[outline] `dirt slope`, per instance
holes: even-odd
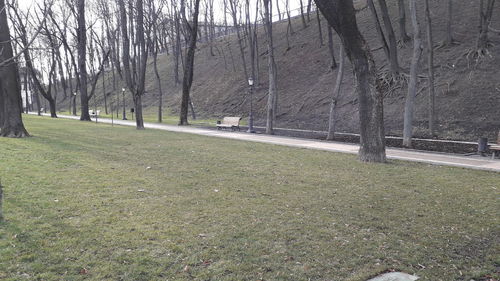
[[[478,27],[478,5],[475,1],[459,0],[454,2],[454,37],[460,44],[444,48],[436,48],[436,97],[439,138],[467,140],[475,140],[480,136],[487,136],[492,140],[500,127],[500,34],[491,32],[490,37],[493,44],[490,50],[492,56],[484,59],[477,67],[473,66],[462,55],[474,47]],[[279,103],[277,127],[325,130],[327,125],[330,97],[337,71],[329,71],[330,60],[327,45],[320,46],[317,23],[315,14],[311,14],[311,21],[305,30],[299,18],[293,20],[295,33],[289,38],[291,48],[287,48],[286,31],[286,22],[276,24],[275,37],[278,71]],[[235,36],[218,39],[215,48],[215,56],[211,56],[207,45],[200,45],[195,61],[196,67],[192,95],[192,99],[198,114],[205,117],[220,117],[228,115],[248,116],[248,86],[241,67],[241,61]],[[354,90],[352,70],[348,63],[339,110],[339,130],[345,132],[358,132],[357,98]],[[400,135],[402,131],[405,87],[385,98],[385,122],[387,135]],[[180,86],[173,83],[172,57],[164,54],[159,57],[163,88],[167,92],[165,102],[170,111],[177,113],[180,102]],[[257,114],[257,124],[264,125],[267,81],[267,64],[265,34],[260,30],[260,74],[255,96]],[[369,9],[362,9],[358,14],[358,21],[363,33],[373,51],[378,67],[384,66],[385,57],[375,31]],[[427,96],[426,79],[421,79],[419,86],[415,124],[416,136],[425,137],[428,133],[426,129],[427,107]],[[431,1],[436,46],[444,38],[446,14],[443,0]],[[148,93],[144,99],[144,104],[150,112],[155,112],[158,97],[154,75],[150,67],[147,84]],[[411,43],[399,49],[400,63],[403,68],[409,69],[411,50]],[[397,35],[397,1],[388,1]],[[496,5],[492,26],[500,29],[500,5]],[[326,22],[322,19],[324,43],[327,44]],[[425,74],[425,52],[421,70]],[[339,41],[335,35],[336,50]],[[423,17],[423,6],[419,11]],[[100,82],[97,91],[101,93]]]

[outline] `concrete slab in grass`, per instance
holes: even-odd
[[[392,272],[390,273],[386,273],[378,276],[367,281],[413,281],[419,279],[419,277],[414,275],[410,275],[405,273],[399,272]]]

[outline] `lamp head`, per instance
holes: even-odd
[[[254,85],[254,81],[253,78],[248,78],[248,82],[249,86],[253,86]]]

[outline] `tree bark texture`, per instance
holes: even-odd
[[[454,40],[453,37],[452,31],[453,11],[453,0],[447,0],[447,19],[446,28],[447,32],[446,33],[446,37],[445,44],[448,45],[452,44]]]
[[[192,16],[192,26],[188,21],[184,14],[184,21],[185,25],[188,30],[189,37],[189,41],[188,48],[185,60],[185,64],[183,80],[182,94],[181,103],[180,118],[179,125],[188,125],[188,112],[190,96],[190,92],[193,80],[194,70],[194,63],[198,30],[198,24],[199,6],[200,0],[195,0],[193,9],[194,9]]]
[[[355,12],[352,0],[315,0],[317,6],[329,23],[340,36],[346,54],[353,66],[356,79],[359,104],[360,134],[360,142],[359,159],[364,162],[386,162],[383,111],[383,96],[380,90],[377,77],[375,64],[371,54],[370,49],[358,28]]]
[[[265,24],[267,28],[268,46],[268,58],[269,80],[269,89],[267,107],[266,134],[274,134],[274,122],[276,117],[277,101],[277,72],[274,54],[273,35],[272,10],[272,2],[269,0],[264,0],[265,16]]]
[[[383,31],[382,26],[380,22],[376,8],[374,4],[373,0],[368,0],[368,5],[375,23],[375,27],[377,32],[385,54],[388,60],[390,59],[390,52],[388,44]]]
[[[328,31],[328,43],[329,51],[331,58],[331,65],[330,67],[333,71],[333,69],[337,68],[337,64],[334,51],[333,40],[333,29],[329,24],[327,25]]]
[[[407,42],[411,40],[411,39],[407,32],[406,27],[406,9],[405,0],[398,0],[399,17],[398,21],[399,25],[399,30],[401,39],[400,40],[404,42]]]
[[[399,66],[397,50],[397,44],[394,30],[391,21],[388,8],[385,0],[379,0],[380,9],[382,14],[382,18],[387,36],[390,58],[389,56],[390,66],[391,72],[394,74],[399,73]]]
[[[424,0],[425,8],[426,25],[427,33],[427,41],[428,63],[428,81],[429,93],[428,97],[429,105],[429,129],[431,137],[435,136],[435,101],[434,70],[434,48],[432,26],[432,21],[429,4],[429,0]]]
[[[480,29],[477,41],[477,45],[476,49],[481,53],[485,53],[488,46],[489,41],[488,36],[489,27],[492,17],[495,0],[487,0],[486,7],[484,7],[484,0],[480,0]]]
[[[411,65],[410,70],[410,79],[408,87],[408,92],[406,97],[404,113],[403,143],[403,147],[411,147],[412,145],[413,122],[416,92],[417,92],[418,67],[422,52],[422,45],[420,31],[420,27],[418,21],[418,17],[416,0],[409,0],[410,11],[410,15],[413,29],[413,52]]]
[[[329,125],[328,129],[327,140],[333,140],[335,135],[336,127],[336,108],[340,94],[341,87],[344,73],[345,63],[345,57],[343,47],[341,44],[339,54],[339,68],[337,74],[335,87],[333,92],[329,115]]]
[[[22,105],[21,88],[19,84],[19,76],[17,63],[13,59],[13,52],[10,35],[5,4],[4,0],[0,0],[0,63],[7,61],[11,61],[0,67],[0,136],[5,137],[25,137],[30,136],[24,126],[22,119]],[[1,215],[1,204],[0,206],[0,217]]]
[[[91,121],[89,113],[89,100],[87,90],[87,83],[88,77],[86,65],[87,48],[87,41],[85,15],[85,0],[77,0],[77,39],[78,61],[79,79],[80,83],[79,87],[80,93],[80,99],[81,111],[80,120],[85,121]]]

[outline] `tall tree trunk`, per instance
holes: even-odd
[[[156,78],[158,87],[159,94],[158,107],[158,122],[161,123],[163,119],[163,93],[161,85],[161,78],[159,73],[157,61],[158,51],[158,47],[159,47],[156,42],[157,31],[155,26],[153,26],[153,34],[154,38],[153,47],[153,65]]]
[[[278,15],[278,20],[281,21],[282,19],[282,15],[280,10],[279,1],[279,0],[274,1],[276,2],[276,8]]]
[[[316,12],[318,27],[318,32],[320,43],[321,48],[324,45],[323,40],[323,35],[321,21],[320,13],[318,9],[317,8]]]
[[[308,0],[307,9],[307,19],[309,23],[311,21],[310,14],[312,7],[312,0]]]
[[[451,45],[453,42],[454,41],[452,33],[452,29],[453,13],[453,0],[447,0],[447,11],[446,34],[445,44],[447,45]]]
[[[194,106],[194,103],[193,103],[191,98],[189,98],[189,106],[191,114],[193,120],[196,120],[196,114]]]
[[[125,83],[134,97],[134,83],[132,78],[132,74],[130,64],[130,42],[127,24],[127,15],[126,8],[124,0],[118,0],[118,4],[120,13],[120,17],[122,38],[122,55],[123,71],[123,75],[125,79]],[[124,89],[122,89],[122,104],[123,106],[122,119],[127,121],[126,114]]]
[[[199,8],[199,4],[200,0],[195,0],[194,5],[194,10],[192,16],[192,26],[188,21],[186,17],[184,11],[183,16],[184,24],[188,30],[189,38],[189,44],[186,56],[186,60],[185,64],[183,82],[183,90],[182,94],[181,103],[180,118],[179,125],[188,125],[188,111],[190,96],[190,92],[193,80],[194,68],[194,59],[196,47],[197,37]]]
[[[230,7],[231,11],[231,16],[232,14],[234,28],[236,29],[238,44],[240,50],[240,54],[242,62],[242,66],[244,71],[244,76],[245,81],[249,77],[248,73],[246,60],[243,43],[243,39],[241,35],[241,33],[238,22],[237,5],[237,4],[236,0],[229,0]]]
[[[388,60],[390,60],[390,52],[389,47],[382,28],[375,5],[374,4],[373,0],[368,0],[368,5],[375,23],[375,27],[377,32],[385,54]]]
[[[265,24],[267,28],[268,44],[268,58],[269,80],[269,89],[267,107],[267,111],[266,134],[274,134],[274,121],[276,117],[277,101],[277,88],[276,84],[277,74],[276,65],[274,55],[273,34],[272,11],[272,2],[269,0],[264,0],[265,16]]]
[[[413,53],[410,71],[410,79],[408,87],[408,92],[405,103],[404,116],[403,141],[403,147],[411,147],[412,145],[413,124],[415,101],[418,75],[418,66],[420,59],[422,51],[422,46],[420,34],[420,27],[419,27],[417,11],[416,0],[409,0],[410,4],[410,15],[413,28]]]
[[[30,136],[24,126],[22,119],[22,104],[21,89],[19,83],[19,76],[17,64],[13,57],[13,52],[10,35],[5,4],[4,0],[0,0],[0,51],[0,65],[0,79],[0,136],[5,137],[25,137]]]
[[[34,95],[35,100],[37,107],[37,115],[40,116],[41,116],[41,103],[40,98],[38,92],[34,86],[32,84],[32,87]]]
[[[411,40],[410,36],[407,34],[406,27],[406,9],[405,0],[398,0],[399,18],[398,23],[399,21],[399,25],[400,39],[403,42],[407,42]]]
[[[181,50],[181,44],[180,23],[180,18],[176,11],[175,13],[174,18],[175,33],[172,29],[172,34],[175,34],[175,46],[173,50],[174,56],[173,55],[174,61],[174,77],[175,83],[176,85],[180,83],[179,72],[179,65]]]
[[[18,11],[13,9],[14,14],[17,19],[17,23],[20,33],[20,39],[22,43],[25,47],[23,50],[23,54],[27,70],[29,71],[34,85],[36,90],[49,102],[51,117],[56,118],[57,116],[56,114],[55,101],[51,93],[53,80],[53,75],[56,66],[56,62],[54,53],[51,55],[52,65],[48,67],[49,71],[48,78],[49,83],[47,92],[44,88],[38,76],[40,74],[35,70],[28,45],[29,47],[29,40],[28,42],[26,27]],[[50,42],[52,40],[50,36],[48,36]],[[44,111],[46,111],[46,106],[44,106]],[[41,79],[43,80],[43,71]]]
[[[356,79],[359,104],[360,134],[360,142],[359,159],[364,162],[386,162],[384,131],[383,106],[383,96],[381,92],[376,73],[377,70],[368,45],[361,34],[358,28],[353,2],[345,0],[315,0],[317,6],[329,23],[336,31],[339,35],[342,41],[346,54],[353,66]]]
[[[335,87],[332,96],[331,106],[330,106],[328,134],[326,140],[334,140],[335,130],[336,132],[336,108],[340,94],[341,87],[344,73],[345,63],[345,57],[343,47],[341,44],[339,54],[340,57],[338,73],[337,74]]]
[[[400,69],[398,61],[397,48],[397,44],[393,27],[391,21],[387,5],[385,0],[379,0],[379,3],[386,32],[389,46],[390,62],[390,67],[392,74],[399,73]]]
[[[306,19],[304,13],[304,9],[303,0],[299,0],[300,2],[300,9],[301,17],[303,25],[304,30],[307,26]]]
[[[484,8],[484,0],[480,0],[480,29],[477,41],[477,45],[476,47],[477,51],[481,54],[485,54],[487,51],[489,42],[488,35],[489,27],[492,17],[495,0],[489,0]]]
[[[328,41],[329,53],[331,57],[331,65],[330,67],[333,71],[333,69],[337,68],[337,64],[334,52],[333,39],[333,29],[329,24],[327,25],[328,31]]]
[[[137,63],[138,61],[137,83],[136,87],[134,94],[134,102],[136,117],[136,129],[144,129],[144,123],[142,111],[142,96],[145,91],[145,87],[147,60],[148,59],[145,39],[144,22],[144,15],[143,0],[137,0],[136,5],[137,16],[136,17],[136,29],[138,56]]]
[[[287,27],[287,34],[293,35],[294,33],[293,27],[291,19],[291,14],[289,6],[289,0],[285,0],[287,17],[288,24]]]
[[[89,100],[87,90],[87,84],[88,76],[86,66],[87,41],[85,15],[85,0],[77,0],[77,22],[78,26],[77,31],[77,39],[78,61],[79,72],[80,80],[79,78],[80,83],[79,87],[80,93],[81,111],[80,120],[85,121],[91,121],[89,113]]]
[[[28,114],[30,110],[29,99],[29,89],[28,76],[28,72],[26,68],[24,71],[24,82],[25,98],[26,102],[25,113]]]
[[[429,94],[429,128],[430,134],[433,138],[435,135],[435,97],[434,74],[434,52],[432,26],[432,21],[429,4],[429,0],[424,0],[425,8],[426,21],[427,37],[428,61],[428,72]]]

